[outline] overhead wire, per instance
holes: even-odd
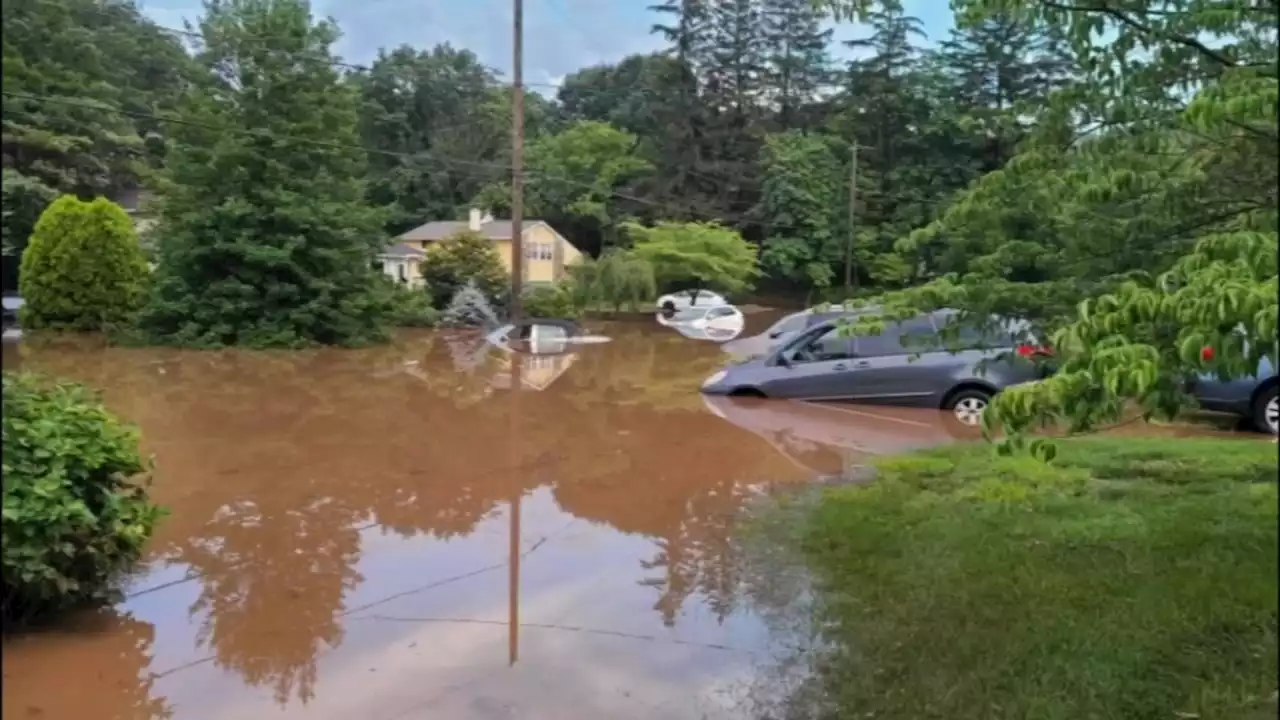
[[[431,160],[442,164],[496,171],[514,171],[510,164],[488,161],[471,161],[439,156],[430,151],[404,152],[391,151],[352,143],[341,143],[288,136],[261,129],[221,127],[173,116],[125,110],[85,98],[73,98],[48,96],[4,90],[0,90],[0,95],[16,99],[65,105],[136,118],[196,127],[217,132],[227,132],[263,138],[273,141],[333,149],[358,150],[368,153],[414,161]],[[656,201],[611,189],[601,188],[591,183],[526,169],[525,176],[597,191],[615,198],[659,209],[716,221],[727,221],[734,215],[727,213],[703,213],[695,210]]]
[[[449,171],[466,174],[461,168],[469,168],[474,178],[478,172],[514,171],[511,165],[492,161],[466,160],[440,155],[432,151],[399,152],[359,145],[325,142],[287,136],[246,128],[221,128],[158,113],[130,111],[90,102],[88,98],[73,98],[36,95],[3,91],[2,95],[42,102],[51,102],[84,107],[135,118],[200,127],[220,132],[234,132],[262,137],[267,135],[273,140],[333,148],[358,149],[367,153],[417,162],[428,160],[452,166]],[[748,220],[755,203],[727,202],[731,212],[708,212],[685,206],[652,200],[612,189],[602,189],[593,184],[525,169],[526,176],[604,192],[612,197],[661,210],[673,211],[680,215],[716,221],[741,222]],[[365,73],[372,72],[372,66],[347,62],[331,57],[310,56],[305,53],[264,45],[263,49],[270,53],[284,53],[292,57],[322,62],[332,66]],[[760,183],[764,178],[753,174],[734,173],[733,177],[710,174],[699,170],[687,169],[689,174],[717,184]],[[190,39],[203,39],[202,33],[191,30],[170,27],[149,21],[157,30]],[[445,133],[470,127],[472,123],[459,124],[434,128],[434,132]],[[248,33],[250,37],[265,43],[289,39],[282,36],[270,36]],[[933,206],[941,202],[904,197],[905,202]],[[628,93],[643,95],[656,92],[651,88],[630,88]],[[525,81],[525,85],[561,88],[562,84],[532,82]],[[562,15],[568,19],[572,15],[566,9]],[[581,32],[585,32],[574,20],[573,24]]]

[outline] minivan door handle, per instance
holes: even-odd
[[[853,363],[853,367],[858,369],[869,368],[871,363],[867,360],[859,360]]]

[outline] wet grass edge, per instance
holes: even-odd
[[[827,707],[838,717],[915,718],[1262,718],[1276,715],[1277,641],[1277,448],[1270,442],[1238,439],[1078,438],[1060,442],[1060,457],[1050,466],[1025,457],[998,458],[983,444],[957,445],[878,461],[878,479],[867,485],[826,488],[787,514],[799,525],[786,534],[813,575],[816,597],[810,608],[831,649],[812,661]],[[798,717],[815,715],[792,707]]]

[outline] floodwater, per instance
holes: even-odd
[[[733,525],[752,500],[797,483],[854,475],[868,457],[973,437],[936,413],[700,397],[697,385],[723,363],[719,348],[654,326],[598,323],[588,328],[615,340],[554,357],[511,356],[470,335],[406,334],[393,346],[359,351],[264,353],[112,349],[66,341],[5,346],[5,367],[42,371],[97,386],[111,409],[138,425],[157,465],[152,496],[169,509],[120,605],[5,640],[3,713],[14,718],[236,720],[249,718],[406,719],[742,718],[758,715],[758,685],[787,640],[770,631],[762,597],[801,591],[781,573],[759,573],[746,564]]]

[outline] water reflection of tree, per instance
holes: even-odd
[[[101,362],[101,352],[50,356],[46,368],[108,389],[108,401],[144,427],[147,444],[157,454],[161,480],[158,499],[172,510],[153,544],[152,553],[189,566],[203,586],[190,611],[202,619],[198,641],[210,649],[217,664],[236,670],[249,684],[270,688],[279,702],[312,697],[319,650],[342,642],[340,615],[345,594],[361,580],[355,571],[360,545],[359,527],[373,520],[404,535],[424,533],[445,537],[470,533],[479,521],[510,494],[511,475],[486,472],[482,459],[493,454],[467,450],[499,444],[504,426],[492,409],[477,405],[461,411],[448,402],[452,391],[432,392],[411,374],[378,372],[413,361],[446,383],[452,369],[438,357],[448,349],[412,346],[359,352],[156,354],[115,354],[114,362]],[[485,382],[484,371],[476,371],[475,383]]]
[[[658,590],[655,609],[670,627],[682,607],[694,593],[701,595],[720,620],[732,613],[740,584],[737,550],[730,537],[743,503],[769,481],[795,471],[759,441],[703,411],[697,385],[724,363],[716,345],[695,342],[661,331],[623,334],[599,352],[585,352],[561,388],[565,401],[592,421],[577,430],[578,441],[592,450],[573,454],[560,471],[554,494],[563,507],[576,515],[606,522],[622,531],[653,537],[658,550],[641,567],[658,574],[641,582]]]
[[[144,718],[164,720],[174,715],[165,698],[154,696],[154,678],[149,667],[156,628],[129,615],[102,609],[74,618],[68,630],[75,633],[76,661],[90,665],[93,673],[84,685],[68,688],[66,666],[53,664],[67,662],[65,653],[30,654],[23,644],[41,642],[40,636],[5,639],[4,716],[39,718]]]
[[[658,551],[645,565],[658,589],[655,607],[669,625],[692,595],[701,595],[720,618],[732,611],[741,579],[736,548],[727,540],[737,511],[759,481],[796,472],[761,440],[703,412],[696,386],[721,363],[717,347],[665,333],[647,336],[618,331],[610,344],[583,349],[576,363],[547,389],[523,399],[519,438],[511,437],[506,391],[493,389],[503,364],[474,343],[416,340],[372,350],[267,353],[98,350],[30,357],[27,363],[103,387],[109,404],[143,426],[146,445],[158,455],[158,499],[172,510],[153,544],[152,554],[190,565],[204,587],[191,612],[203,616],[200,638],[221,665],[234,669],[253,685],[271,688],[279,702],[312,696],[319,650],[340,643],[344,595],[358,582],[359,527],[371,523],[404,535],[463,536],[514,494],[550,482],[565,511],[655,539]],[[453,364],[458,360],[477,360],[461,372]]]

